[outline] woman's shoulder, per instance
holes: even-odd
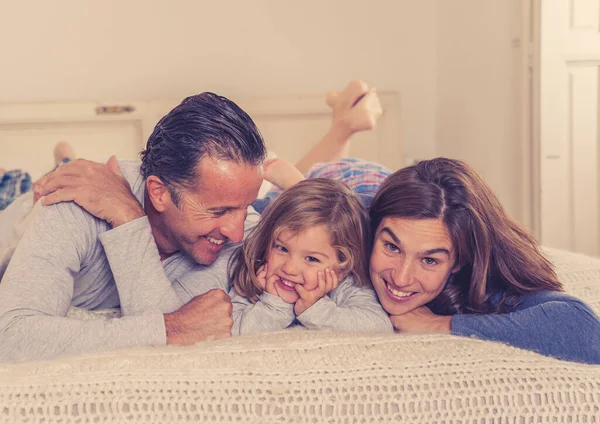
[[[516,311],[542,304],[552,302],[576,303],[581,305],[588,306],[582,300],[572,295],[563,292],[551,290],[543,290],[518,296],[518,303],[511,310]],[[498,292],[494,297],[496,301],[500,299],[500,295]]]

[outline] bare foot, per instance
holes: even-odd
[[[264,169],[264,179],[285,190],[290,187],[305,179],[300,171],[292,164],[280,158],[274,158],[265,161],[263,165]]]
[[[54,152],[54,159],[56,165],[60,164],[64,159],[75,159],[75,154],[73,148],[65,141],[60,141],[55,145]]]
[[[377,120],[382,114],[382,109],[378,98],[374,88],[369,89],[363,81],[352,81],[340,92],[331,92],[327,94],[326,102],[333,110],[333,126],[339,126],[346,127],[350,133],[374,129]]]

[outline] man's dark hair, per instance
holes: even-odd
[[[141,152],[142,161],[141,172],[145,179],[152,175],[159,177],[168,189],[176,205],[179,205],[180,195],[179,187],[191,189],[198,178],[198,162],[207,155],[215,160],[226,160],[258,166],[266,157],[266,148],[262,137],[252,118],[229,99],[209,92],[205,92],[185,99],[158,122],[146,145],[146,149]]]

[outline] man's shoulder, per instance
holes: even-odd
[[[144,183],[144,179],[141,173],[141,160],[119,160],[118,163],[119,166],[123,175],[129,184],[132,192],[137,199],[143,204]]]

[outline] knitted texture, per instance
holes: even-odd
[[[0,366],[0,422],[15,423],[220,422],[261,423],[280,422],[311,423],[316,422],[483,423],[600,422],[600,367],[560,361],[498,343],[444,335],[387,335],[349,334],[289,330],[282,332],[200,343],[195,346],[128,349],[45,361]],[[582,298],[600,312],[600,260],[563,252],[549,251],[568,292]]]

